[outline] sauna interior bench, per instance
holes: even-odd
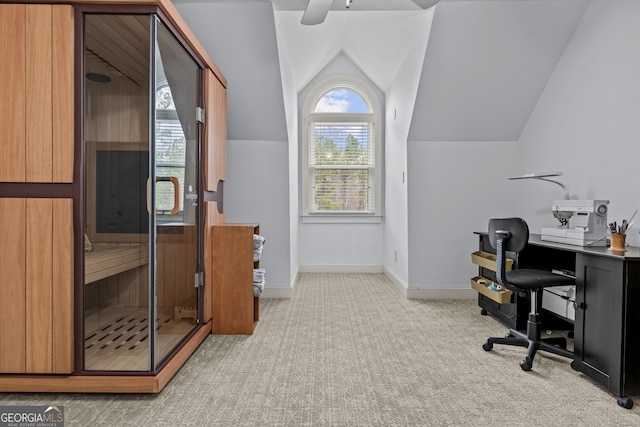
[[[129,244],[94,244],[92,252],[85,252],[85,285],[89,284],[108,277],[148,264],[148,245],[137,244],[133,245]]]

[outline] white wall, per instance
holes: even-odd
[[[520,134],[586,7],[586,0],[536,1],[467,1],[441,2],[436,8],[408,140],[408,209],[409,297],[469,297],[469,278],[477,274],[477,269],[470,261],[470,252],[477,250],[477,238],[473,231],[486,231],[489,217],[520,214],[518,199],[529,197],[516,182],[506,180],[507,176],[531,172],[521,163]]]
[[[289,176],[289,220],[290,234],[289,238],[290,254],[290,276],[293,282],[297,276],[299,260],[299,224],[298,220],[299,214],[299,202],[298,195],[299,177],[298,122],[298,100],[295,77],[291,68],[291,62],[288,56],[289,52],[284,49],[280,49],[283,43],[280,39],[283,33],[276,31],[276,36],[278,39],[280,65],[288,136]],[[279,25],[278,15],[274,12],[274,16],[275,26]],[[294,283],[290,285],[293,287]]]
[[[565,174],[561,179],[568,187],[573,198],[587,199],[601,198],[610,200],[609,221],[620,221],[631,216],[640,206],[640,170],[638,166],[640,152],[640,0],[592,0],[583,18],[540,99],[521,137],[523,172],[546,170],[560,170]],[[538,232],[539,227],[557,224],[549,212],[553,198],[562,198],[561,190],[554,186],[542,187],[545,183],[522,185],[523,195],[519,197],[518,211],[522,213],[532,229]],[[640,221],[634,230],[627,238],[633,246],[640,246]]]
[[[266,269],[266,285],[271,289],[264,292],[274,292],[276,287],[280,293],[284,289],[290,288],[291,280],[289,276],[288,261],[290,257],[290,243],[287,235],[283,237],[281,233],[289,230],[288,205],[289,201],[288,188],[288,172],[289,162],[287,142],[275,141],[241,141],[236,140],[227,142],[227,165],[228,175],[224,190],[224,203],[228,223],[259,224],[261,233],[266,240],[260,266]]]
[[[478,249],[478,240],[473,231],[486,231],[489,218],[496,216],[508,216],[514,214],[513,199],[515,193],[503,170],[497,165],[514,163],[518,157],[518,144],[514,142],[410,142],[408,146],[409,193],[409,285],[408,296],[414,298],[428,298],[440,295],[434,290],[449,289],[448,297],[460,297],[469,296],[469,279],[477,274],[477,268],[471,263],[470,253]]]
[[[290,296],[294,269],[291,265],[291,242],[289,178],[289,139],[273,12],[271,2],[219,2],[181,1],[174,4],[228,81],[228,105],[227,178],[224,195],[224,207],[228,223],[258,223],[267,241],[260,265],[267,270],[265,296]]]
[[[409,48],[409,52],[400,66],[386,94],[386,110],[385,123],[386,127],[385,144],[385,192],[384,265],[387,273],[401,290],[406,291],[409,281],[408,214],[407,163],[407,139],[413,116],[414,107],[434,12],[430,10],[421,15],[421,26]]]

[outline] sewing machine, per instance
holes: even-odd
[[[581,246],[606,246],[607,242],[607,224],[608,200],[555,200],[552,209],[553,216],[561,223],[558,227],[543,227],[541,234],[542,240]]]

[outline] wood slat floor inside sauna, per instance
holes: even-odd
[[[85,317],[85,370],[130,371],[149,371],[149,319],[147,307],[111,307],[111,308],[89,312]],[[174,317],[174,308],[158,308],[156,328],[156,361],[158,362],[176,346],[195,326],[195,321],[191,319],[181,319],[176,321]]]

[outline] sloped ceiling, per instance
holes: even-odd
[[[349,12],[344,9],[345,0],[335,0],[325,23],[314,26],[301,26],[300,21],[307,2],[303,0],[173,0],[214,59],[221,66],[229,82],[230,121],[238,115],[238,130],[230,123],[230,134],[237,138],[251,139],[278,123],[276,135],[282,134],[284,119],[275,117],[283,112],[283,88],[275,74],[281,74],[278,57],[286,61],[288,77],[298,93],[342,51],[384,92],[388,92],[399,67],[409,55],[415,55],[416,37],[424,37],[426,24],[431,26],[423,67],[417,71],[420,77],[409,135],[409,141],[517,141],[536,103],[590,0],[442,0],[431,10],[423,11],[410,0],[354,0]],[[257,126],[245,126],[248,114],[254,111]]]
[[[409,136],[409,141],[517,141],[536,103],[586,8],[589,0],[470,0],[466,1],[444,0],[436,7]]]
[[[409,141],[516,141],[590,0],[442,0],[432,10],[424,11],[409,0],[354,0],[349,10],[345,10],[345,0],[336,0],[324,23],[312,26],[301,25],[300,20],[307,2],[302,0],[273,0],[279,51],[287,50],[286,56],[296,90],[300,92],[339,52],[343,52],[384,92],[388,91],[400,66],[424,25],[431,25],[430,34],[413,113]],[[433,20],[424,18],[426,13],[433,13]]]

